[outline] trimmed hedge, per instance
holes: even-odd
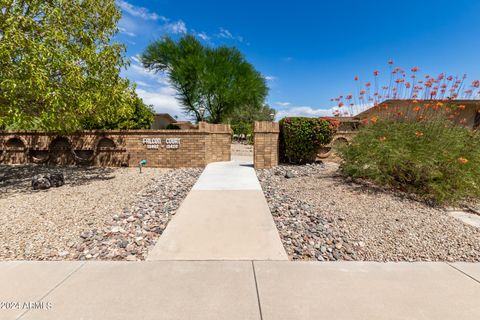
[[[338,126],[338,121],[331,118],[318,118],[296,117],[288,117],[283,119],[279,122],[280,126],[280,157],[282,161],[297,164],[302,164],[314,162],[316,158],[319,148],[331,142]]]

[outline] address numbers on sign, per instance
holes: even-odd
[[[154,150],[162,148],[160,147],[164,147],[167,149],[178,149],[180,145],[181,139],[179,138],[169,138],[165,139],[157,138],[142,138],[142,143],[147,149]]]

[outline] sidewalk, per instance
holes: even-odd
[[[267,320],[296,319],[390,319],[458,319],[467,320],[480,319],[480,264],[455,263],[450,265],[445,263],[308,262],[271,261],[193,261],[116,262],[0,262],[0,302],[33,302],[42,301],[49,309],[28,310],[0,308],[0,319],[100,319],[104,320],[157,319],[243,319]]]
[[[232,161],[212,163],[208,165],[186,198],[149,255],[148,260],[152,261],[161,260],[288,260],[262,190],[252,165],[247,162]]]

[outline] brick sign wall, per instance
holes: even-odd
[[[213,161],[230,161],[231,128],[227,125],[214,125],[200,122],[198,129],[190,130],[139,130],[117,131],[91,131],[68,135],[61,135],[49,133],[37,132],[6,131],[0,132],[0,163],[5,164],[43,163],[67,165],[78,164],[100,166],[137,166],[141,160],[147,160],[147,166],[172,168],[185,167],[202,167]]]

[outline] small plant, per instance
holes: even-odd
[[[281,156],[285,162],[299,164],[303,164],[315,161],[319,148],[331,142],[333,136],[338,126],[338,121],[330,118],[316,118],[294,117],[285,118],[280,121],[280,134]]]
[[[413,121],[386,119],[376,119],[360,129],[350,145],[339,147],[338,151],[342,158],[341,170],[346,176],[369,180],[379,185],[398,189],[408,193],[413,193],[425,200],[439,204],[457,204],[465,200],[480,198],[480,134],[476,132],[455,125],[449,121],[439,119],[432,121]]]

